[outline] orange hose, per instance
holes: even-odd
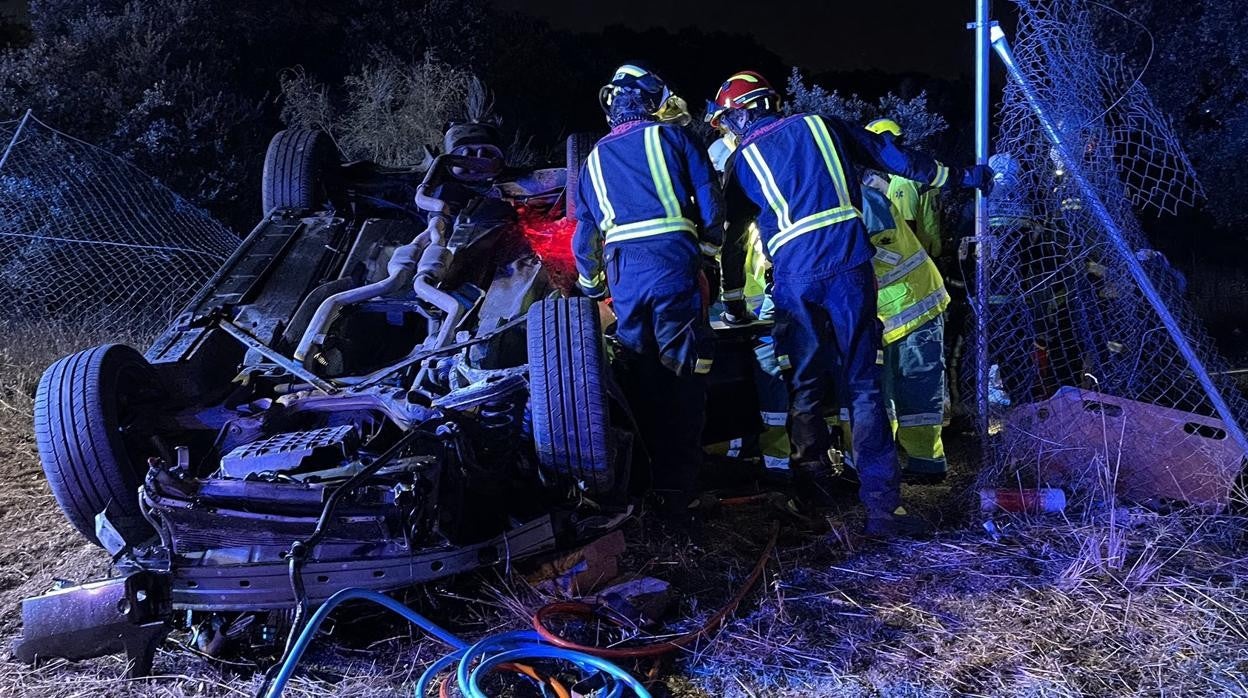
[[[550,686],[557,698],[572,698],[571,692],[557,679],[553,677],[545,677],[539,674],[536,669],[528,665],[517,663],[504,663],[495,667],[495,671],[510,671],[521,674],[533,680]],[[450,698],[448,688],[451,682],[450,676],[439,686],[439,698]]]

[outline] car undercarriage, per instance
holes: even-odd
[[[58,503],[78,531],[113,554],[117,576],[25,600],[19,658],[86,657],[125,649],[138,673],[148,670],[154,643],[176,627],[193,630],[197,648],[214,655],[234,645],[273,647],[306,610],[347,587],[386,591],[565,548],[610,530],[628,514],[633,451],[624,406],[611,398],[608,353],[595,303],[562,295],[518,226],[518,207],[562,214],[565,170],[506,171],[493,129],[472,123],[448,131],[446,152],[408,170],[384,170],[368,163],[338,163],[323,133],[284,130],[273,139],[265,162],[264,218],[223,267],[144,353],[123,345],[104,345],[66,357],[50,367],[39,385],[35,425],[41,460]]]

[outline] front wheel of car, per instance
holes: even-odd
[[[99,546],[94,519],[101,511],[125,541],[135,545],[155,533],[140,511],[139,490],[146,471],[146,456],[159,453],[143,425],[151,413],[151,407],[165,398],[154,369],[138,351],[125,345],[111,344],[81,351],[54,362],[44,373],[37,388],[34,413],[35,437],[41,463],[54,497],[71,524],[86,538]]]
[[[611,444],[605,348],[596,304],[587,298],[556,298],[533,303],[528,312],[527,327],[533,436],[540,465],[549,473],[561,479],[573,479],[590,494],[609,494],[616,482]]]

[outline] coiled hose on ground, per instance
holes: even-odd
[[[568,696],[568,691],[557,681],[540,677],[526,664],[535,660],[559,660],[573,665],[587,677],[598,673],[604,680],[602,698],[625,698],[627,690],[636,698],[650,698],[651,694],[639,680],[609,660],[654,658],[679,650],[710,634],[736,609],[760,579],[777,541],[779,526],[773,523],[769,540],[753,569],[732,599],[698,628],[675,638],[627,648],[604,648],[578,645],[555,634],[545,623],[550,617],[561,615],[592,617],[596,615],[592,607],[578,602],[553,603],[538,611],[533,618],[534,630],[508,632],[485,638],[471,645],[398,601],[378,592],[355,588],[342,590],[331,596],[311,617],[287,652],[286,657],[264,694],[264,698],[278,698],[322,623],[338,605],[351,600],[365,600],[381,605],[454,649],[426,669],[417,682],[414,692],[415,698],[425,698],[438,675],[454,667],[455,684],[464,698],[489,698],[480,687],[482,677],[495,670],[510,669],[552,686],[557,696]],[[732,504],[752,504],[758,497],[744,497],[736,500],[724,500]],[[446,696],[449,678],[442,685],[440,695]]]
[[[265,694],[266,698],[276,698],[280,696],[316,632],[332,610],[344,602],[352,600],[366,600],[380,605],[397,614],[454,649],[425,670],[415,686],[415,697],[425,698],[436,677],[454,665],[457,688],[465,698],[489,698],[480,687],[481,678],[501,665],[538,660],[558,660],[570,663],[585,673],[603,673],[609,680],[605,698],[624,698],[626,689],[637,698],[651,698],[650,692],[628,672],[609,661],[582,652],[560,648],[545,643],[537,633],[532,631],[509,632],[489,637],[471,645],[394,599],[373,591],[353,588],[340,591],[331,596],[309,619]]]

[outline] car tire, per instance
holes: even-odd
[[[279,209],[312,210],[328,202],[325,178],[330,168],[337,160],[335,145],[323,131],[304,129],[286,129],[275,134],[269,143],[263,167],[262,182],[262,213],[266,216]]]
[[[575,133],[567,138],[566,153],[566,164],[567,170],[565,192],[565,215],[569,218],[575,218],[575,210],[579,186],[580,168],[596,144],[596,138],[590,133]]]
[[[145,460],[134,452],[122,430],[142,404],[159,400],[164,397],[155,370],[136,349],[114,343],[85,350],[55,361],[44,373],[37,388],[34,410],[35,439],[41,463],[54,497],[71,524],[92,543],[100,544],[95,532],[95,515],[105,510],[109,521],[127,543],[138,544],[155,533],[140,511],[138,492],[147,469]]]
[[[560,479],[573,479],[589,494],[607,494],[616,483],[612,454],[607,385],[607,361],[597,308],[594,302],[585,298],[560,298],[540,301],[529,308],[527,322],[531,407],[533,437],[539,462],[546,472]]]

